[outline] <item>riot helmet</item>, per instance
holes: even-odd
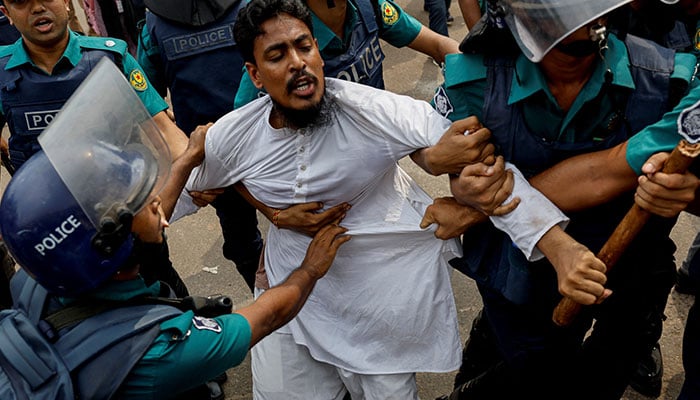
[[[42,150],[29,159],[15,174],[7,186],[0,205],[0,230],[7,246],[19,265],[49,291],[62,296],[73,296],[95,288],[110,277],[123,266],[132,252],[134,238],[131,232],[132,217],[143,208],[150,197],[161,190],[170,171],[171,158],[168,147],[153,120],[123,75],[112,62],[104,58],[84,81],[38,139]]]
[[[562,40],[578,29],[633,0],[600,0],[592,1],[570,0],[498,0],[498,5],[503,11],[505,22],[523,53],[529,59],[534,62],[538,62],[555,46]]]

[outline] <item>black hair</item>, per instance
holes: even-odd
[[[301,20],[313,33],[311,13],[305,4],[300,0],[251,0],[239,13],[234,28],[234,35],[236,42],[243,57],[244,61],[255,64],[253,53],[254,41],[256,38],[264,33],[261,28],[262,24],[267,21],[282,14],[287,14],[292,17]]]

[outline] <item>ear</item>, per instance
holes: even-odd
[[[259,90],[263,88],[263,85],[261,80],[260,77],[259,71],[256,65],[250,62],[246,62],[245,67],[252,82],[255,86]]]
[[[11,25],[15,25],[14,24],[11,17],[9,16],[7,8],[3,5],[0,5],[0,10],[8,19]]]

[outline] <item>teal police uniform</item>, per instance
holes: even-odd
[[[0,95],[0,103],[1,123],[7,122],[10,130],[10,151],[17,156],[13,163],[17,167],[39,148],[36,138],[53,119],[58,111],[102,56],[110,56],[117,63],[151,115],[154,115],[168,108],[167,104],[151,86],[135,60],[126,50],[126,45],[122,40],[107,38],[87,37],[69,31],[69,38],[66,50],[53,69],[52,73],[48,74],[33,63],[20,40],[11,45],[0,48],[0,83],[3,89]]]
[[[123,397],[131,399],[161,399],[166,395],[180,393],[217,375],[241,363],[248,352],[251,336],[251,329],[247,320],[239,314],[230,314],[212,318],[197,317],[190,311],[160,323],[160,333],[138,363],[131,371],[121,388]],[[109,281],[88,296],[102,300],[123,301],[143,296],[159,297],[161,288],[158,282],[149,286],[140,278],[127,281]],[[69,304],[74,300],[70,298],[58,298],[64,304]]]
[[[552,145],[550,163],[577,153],[610,147],[637,131],[663,114],[663,106],[654,106],[635,94],[647,87],[634,84],[652,84],[659,87],[651,91],[656,102],[663,105],[667,86],[651,80],[648,65],[631,68],[635,56],[671,66],[666,82],[673,78],[690,81],[695,62],[693,56],[682,54],[669,55],[637,40],[635,54],[611,34],[605,63],[600,62],[567,113],[562,111],[551,93],[539,68],[521,55],[511,61],[493,64],[481,55],[447,55],[444,86],[439,88],[433,100],[436,109],[454,121],[475,114],[491,131],[504,154],[516,155],[512,160],[528,177],[547,167],[540,150]],[[559,297],[553,269],[547,265],[521,263],[514,252],[486,231],[478,230],[465,234],[465,259],[452,264],[477,280],[485,305],[485,312],[509,365],[516,368],[515,385],[499,385],[511,395],[528,390],[555,390],[567,387],[566,375],[558,376],[556,372],[568,369],[546,360],[571,361],[558,358],[570,352],[572,345],[583,338],[590,316],[568,331],[552,336],[550,314]],[[667,296],[672,280],[672,242],[658,247],[659,256],[648,257],[642,263],[639,259],[621,260],[617,276],[623,269],[622,264],[641,266],[639,278],[627,283],[620,277],[610,277],[611,286],[618,289],[617,299],[595,309],[602,315],[613,315],[631,304],[629,315],[647,310],[661,318],[652,298]],[[604,392],[611,396],[624,388],[638,356],[645,351],[635,349],[650,345],[642,333],[627,336],[628,328],[615,331],[614,340],[631,345],[616,346],[597,362],[606,365],[598,385],[577,388],[577,395],[594,398]],[[594,249],[607,238],[606,229],[614,227],[617,214],[629,207],[629,199],[606,206],[593,212],[586,211],[572,217],[572,235]],[[655,276],[658,291],[639,303],[639,288],[649,284],[647,278]],[[599,350],[611,350],[596,334],[596,344],[587,355],[601,355]],[[641,116],[633,114],[636,107],[625,107],[632,101],[646,101]],[[512,76],[508,82],[492,83],[504,78],[499,71],[508,69],[512,65]],[[672,224],[659,223],[662,229],[655,230],[657,236]],[[640,48],[659,53],[650,59]],[[521,136],[526,131],[537,137],[537,141]],[[508,94],[498,95],[494,90],[510,88]],[[597,224],[602,215],[613,222]],[[515,121],[522,121],[527,127],[508,125]],[[606,81],[606,64],[611,70],[610,81]],[[629,320],[639,324],[646,319],[634,317]],[[606,362],[614,354],[618,354],[614,362]],[[617,323],[613,322],[599,327],[609,328]],[[588,360],[582,360],[578,366],[587,366]],[[647,115],[650,108],[659,115]],[[631,253],[646,254],[638,248]],[[533,147],[520,148],[521,142]],[[498,123],[499,114],[505,122]],[[539,354],[534,359],[528,354]]]
[[[318,42],[321,56],[326,63],[323,70],[327,77],[334,77],[370,85],[379,88],[384,88],[381,68],[371,68],[371,73],[359,73],[356,68],[350,68],[334,73],[329,70],[335,59],[355,50],[352,46],[361,46],[363,41],[354,39],[358,36],[362,35],[363,25],[381,24],[375,32],[370,31],[367,45],[370,51],[357,53],[363,65],[380,66],[384,57],[378,39],[381,38],[396,47],[403,47],[411,43],[418,35],[422,27],[421,23],[405,11],[397,4],[389,0],[348,0],[347,16],[344,28],[344,40],[340,38],[329,28],[312,12],[313,33]],[[248,74],[244,72],[235,100],[234,107],[238,108],[257,98],[260,92],[252,83]],[[376,1],[378,6],[362,10],[358,9],[357,1]],[[367,15],[373,10],[382,15],[373,15],[374,22]],[[348,64],[354,63],[359,60],[348,60]]]

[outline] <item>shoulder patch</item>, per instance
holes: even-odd
[[[208,330],[212,331],[216,333],[221,333],[222,329],[218,322],[216,320],[199,316],[193,316],[192,323],[195,328],[199,330]]]
[[[129,81],[133,88],[138,91],[144,91],[148,88],[148,84],[144,75],[139,69],[133,69],[129,74]]]
[[[697,143],[700,139],[700,100],[691,106],[683,110],[679,115],[677,125],[679,134],[690,143]]]
[[[439,86],[433,98],[434,106],[437,112],[441,114],[442,116],[447,117],[454,109],[449,99],[443,86]]]
[[[393,25],[397,22],[399,18],[399,14],[396,8],[388,1],[384,1],[381,6],[382,16],[383,22],[387,25]]]

